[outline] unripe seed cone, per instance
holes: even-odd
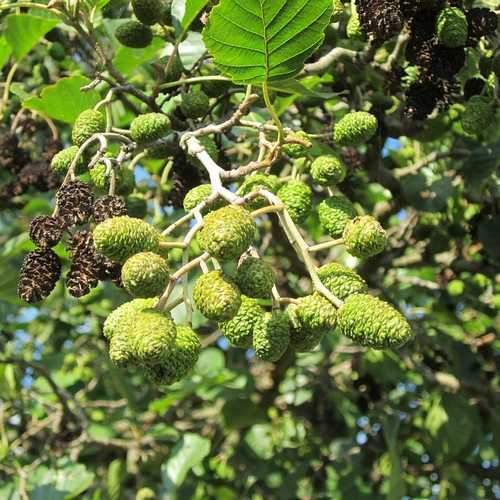
[[[165,115],[161,113],[148,113],[136,117],[132,122],[130,128],[130,133],[133,140],[138,143],[141,144],[149,143],[163,138],[171,131],[171,123],[169,118]]]
[[[335,155],[324,155],[315,159],[311,166],[311,176],[314,182],[323,186],[333,186],[342,182],[343,182],[347,174],[347,168],[341,159]]]
[[[294,181],[287,182],[278,192],[278,196],[285,206],[291,217],[294,222],[299,223],[303,221],[309,214],[312,207],[312,190],[308,185],[300,181]]]
[[[195,365],[199,357],[201,346],[198,336],[190,327],[181,325],[176,327],[176,335],[175,344],[165,358],[161,363],[145,365],[146,373],[150,380],[159,385],[169,385],[186,377]]]
[[[323,283],[335,296],[341,300],[344,300],[352,294],[367,293],[368,289],[368,285],[362,277],[354,271],[338,263],[330,263],[321,267],[318,271],[318,276]]]
[[[253,337],[253,347],[257,356],[265,361],[274,362],[278,361],[283,355],[288,347],[290,342],[290,327],[288,315],[280,311],[272,313],[266,313],[260,322],[255,325]]]
[[[72,139],[75,145],[81,146],[95,134],[105,132],[106,128],[106,119],[104,114],[97,110],[88,109],[90,110],[83,111],[77,118],[74,124],[72,132]]]
[[[272,289],[274,285],[275,278],[274,273],[271,267],[261,259],[252,257],[248,257],[241,263],[237,270],[236,281],[241,291],[246,295],[253,298],[260,298],[265,299],[270,297]]]
[[[236,315],[230,320],[219,324],[222,331],[231,344],[235,347],[247,349],[252,347],[254,326],[263,319],[265,312],[263,308],[258,304],[257,300],[242,295],[241,300],[241,305]]]
[[[350,200],[343,195],[335,195],[321,202],[317,208],[320,221],[320,223],[330,236],[334,238],[340,238],[348,222],[356,216],[356,211],[354,206]]]
[[[241,304],[241,293],[237,286],[223,275],[221,271],[212,271],[201,276],[196,282],[193,291],[193,299],[196,306],[206,318],[216,321],[226,321],[232,319],[237,313]]]
[[[448,47],[454,48],[466,45],[468,34],[468,23],[466,15],[461,9],[454,7],[450,7],[442,10],[438,15],[436,27],[438,37],[441,43]]]
[[[121,216],[108,219],[97,225],[93,232],[94,241],[98,252],[114,261],[123,262],[133,255],[146,251],[156,252],[159,248],[160,234],[154,227],[139,219],[132,218],[128,216]]]
[[[295,143],[291,142],[289,143],[285,143],[282,148],[283,152],[292,158],[300,158],[306,156],[307,152],[312,146],[312,144],[307,133],[303,131],[296,131],[298,132],[293,132],[286,137],[287,140],[295,140],[297,139],[303,143]]]
[[[160,255],[150,252],[141,252],[129,258],[125,263],[122,269],[122,281],[125,288],[130,294],[136,297],[154,297],[160,295],[166,287],[169,276],[169,269],[166,261]]]
[[[231,205],[209,213],[204,220],[204,225],[198,234],[197,238],[202,250],[209,253],[211,256],[223,261],[237,259],[246,251],[253,241],[255,235],[256,227],[255,223],[252,218],[250,212],[243,208],[238,206]]]
[[[334,140],[337,145],[342,146],[357,146],[367,142],[377,133],[378,123],[377,118],[373,115],[367,112],[360,111],[358,112],[352,112],[346,115],[335,125],[334,132]]]
[[[402,314],[389,304],[377,298],[363,294],[349,296],[338,312],[338,326],[343,334],[361,345],[379,349],[400,347],[410,340],[413,335],[409,324]]]
[[[337,312],[334,306],[324,297],[318,293],[313,294],[299,299],[295,303],[290,305],[287,310],[290,319],[291,331],[291,345],[299,352],[305,352],[313,350],[321,341],[324,336],[335,329]]]
[[[387,233],[376,219],[370,216],[361,216],[354,219],[347,224],[343,235],[346,248],[349,253],[354,256],[360,258],[367,258],[378,254],[384,251],[387,244]]]

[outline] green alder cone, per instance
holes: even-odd
[[[123,284],[126,290],[134,297],[155,297],[161,294],[166,287],[170,272],[166,260],[159,255],[151,252],[143,252],[130,257],[123,266],[121,275]]]
[[[115,32],[115,36],[120,43],[125,46],[131,48],[137,48],[139,49],[148,47],[151,43],[153,39],[153,33],[150,27],[143,24],[135,20],[129,20],[118,27]]]
[[[188,93],[183,93],[180,106],[181,110],[186,117],[195,119],[200,118],[206,115],[209,109],[210,105],[209,98],[203,91],[200,90],[196,91],[192,91]]]
[[[454,7],[450,7],[442,10],[439,14],[437,20],[436,29],[439,40],[445,46],[453,48],[464,46],[466,44],[468,36],[468,23],[466,15],[461,9]]]
[[[276,194],[279,189],[281,182],[278,176],[261,173],[256,173],[246,178],[239,189],[240,196],[245,196],[253,192],[261,190],[265,190],[270,192]],[[251,200],[247,205],[252,210],[256,210],[269,205],[268,200],[262,195]]]
[[[346,115],[335,125],[333,138],[335,143],[340,146],[358,146],[367,142],[376,134],[378,126],[378,122],[376,117],[368,112],[359,111],[357,112],[352,112]]]
[[[137,19],[142,23],[146,25],[153,25],[158,22],[162,19],[163,11],[163,6],[161,0],[132,0],[132,8]]]
[[[327,299],[318,293],[315,293],[311,295],[297,299],[296,303],[290,304],[286,310],[290,319],[291,335],[291,344],[297,352],[306,352],[311,351],[318,346],[325,335],[333,331],[336,325],[337,310]]]
[[[352,40],[357,40],[361,41],[365,40],[365,35],[362,28],[358,12],[357,11],[355,1],[351,1],[351,15],[348,21],[346,28],[346,33],[348,38]]]
[[[230,89],[232,84],[228,81],[218,80],[209,80],[202,82],[201,86],[204,92],[210,97],[215,98],[219,97],[223,95]]]
[[[491,124],[494,119],[495,113],[493,103],[487,98],[480,96],[473,96],[468,101],[461,119],[462,128],[467,134],[476,135],[483,133]]]
[[[282,147],[282,152],[290,157],[295,159],[300,158],[306,156],[308,151],[312,146],[312,144],[307,133],[303,131],[296,131],[298,132],[293,132],[286,136],[286,140],[292,140],[297,139],[303,142],[305,144],[293,143],[285,143]]]
[[[176,327],[176,333],[175,344],[167,354],[164,360],[160,363],[146,364],[145,369],[146,376],[154,383],[158,385],[170,385],[185,378],[194,367],[198,360],[201,350],[201,344],[198,336],[189,326],[180,325]]]
[[[368,292],[368,285],[362,277],[354,271],[338,263],[333,262],[322,266],[318,271],[318,275],[323,284],[340,300],[344,300],[348,297],[354,294],[363,294]]]
[[[333,8],[332,21],[335,22],[339,21],[341,17],[344,13],[345,12],[345,8],[344,3],[340,0],[333,0]]]
[[[166,361],[175,345],[176,331],[175,324],[170,316],[155,310],[150,309],[138,312],[134,318],[134,324],[128,328],[128,334],[130,339],[133,356],[139,364],[147,364],[160,363]]]
[[[133,171],[125,167],[122,167],[115,171],[116,179],[116,193],[125,196],[132,193],[135,187],[135,177]],[[107,167],[104,163],[99,163],[89,170],[90,180],[95,188],[100,191],[108,191],[110,186],[110,175],[106,175]]]
[[[136,142],[140,144],[144,144],[156,141],[156,140],[163,139],[171,130],[171,123],[169,117],[160,113],[147,113],[137,117],[131,122],[130,129],[131,138]]]
[[[157,229],[142,220],[133,218],[128,216],[121,216],[108,219],[102,222],[96,226],[93,232],[93,236],[96,248],[98,252],[114,261],[120,262],[124,262],[130,257],[138,253],[147,251],[154,252],[158,252],[161,236]]]
[[[384,251],[387,245],[388,240],[387,233],[376,219],[370,216],[361,216],[355,218],[347,224],[343,234],[346,250],[352,255],[359,258],[367,258],[378,254]]]
[[[79,146],[71,146],[64,149],[59,152],[53,157],[51,162],[50,167],[53,172],[62,176],[64,176],[68,171],[79,150]],[[77,175],[82,173],[85,169],[87,165],[85,164],[87,163],[83,155],[81,155],[76,164],[75,172]]]
[[[154,308],[158,301],[157,297],[148,299],[135,299],[120,306],[109,314],[104,323],[103,330],[103,334],[106,339],[111,340],[120,327],[122,327],[127,320],[133,326],[135,313],[148,309]]]
[[[321,225],[332,238],[340,238],[343,234],[345,228],[349,221],[356,217],[356,211],[354,206],[350,200],[343,195],[335,195],[319,203],[317,210],[320,222]]]
[[[236,284],[227,278],[219,271],[213,271],[203,275],[196,281],[193,291],[193,299],[196,306],[205,317],[211,320],[220,322],[232,319],[237,313],[241,305],[241,293]]]
[[[293,180],[288,182],[278,191],[277,195],[285,206],[292,219],[295,223],[299,223],[306,219],[311,211],[312,205],[312,190],[308,185],[300,181]]]
[[[411,328],[404,316],[391,305],[377,298],[363,294],[357,294],[348,298],[338,312],[338,327],[343,334],[361,345],[377,349],[392,348],[397,348],[408,342],[413,336]]]
[[[230,205],[209,213],[204,219],[204,225],[198,234],[197,239],[202,250],[209,253],[213,257],[222,261],[237,259],[245,252],[252,243],[255,237],[256,227],[255,223],[251,216],[250,212],[240,206]]]
[[[106,118],[104,114],[97,110],[88,109],[82,112],[77,118],[74,124],[72,132],[72,138],[74,145],[81,146],[95,134],[106,132]]]
[[[315,159],[311,166],[311,176],[314,182],[323,186],[334,186],[344,181],[347,175],[347,168],[341,159],[335,155],[324,155]]]
[[[280,310],[273,313],[265,313],[264,317],[254,326],[253,343],[253,348],[257,356],[264,361],[275,362],[281,358],[287,349],[290,343],[290,325],[288,315]]]
[[[254,329],[256,324],[263,319],[265,312],[263,308],[258,303],[258,301],[242,294],[241,299],[241,305],[236,315],[230,320],[219,324],[220,328],[233,347],[248,349],[252,347]]]
[[[190,190],[186,195],[183,201],[183,208],[188,212],[192,210],[209,197],[212,193],[212,186],[209,184],[202,184]],[[227,202],[222,198],[220,197],[208,205],[203,209],[203,213],[211,211],[216,210],[225,206]]]
[[[260,258],[249,257],[244,259],[238,268],[235,280],[243,294],[253,298],[268,299],[271,295],[271,291],[275,282],[275,276],[272,268]]]

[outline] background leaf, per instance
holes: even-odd
[[[70,77],[60,79],[56,84],[46,87],[42,92],[40,97],[33,97],[27,100],[23,103],[24,107],[37,111],[53,119],[68,123],[73,123],[78,115],[83,111],[94,106],[100,99],[99,93],[93,90],[85,92],[81,92],[80,88],[91,82],[86,78],[80,75],[75,75]]]
[[[192,23],[196,20],[197,16],[201,13],[202,9],[206,6],[209,0],[186,0],[186,6],[184,16],[182,20],[181,25],[184,30],[187,30]]]
[[[18,61],[28,54],[33,47],[37,44],[42,37],[52,29],[59,24],[59,20],[28,14],[12,14],[7,17],[7,25],[5,31],[5,37],[11,48],[15,57]]]
[[[162,467],[162,474],[163,486],[167,492],[175,491],[184,481],[189,471],[195,466],[201,463],[203,459],[207,456],[210,450],[210,441],[196,434],[188,433],[183,435],[181,441],[174,447],[170,456],[166,463]]]
[[[324,39],[324,31],[330,20],[332,9],[332,2],[328,0],[223,0],[212,10],[207,27],[203,31],[205,44],[222,72],[231,77],[235,82],[260,83],[267,81],[290,79],[301,71],[305,59],[315,51]]]

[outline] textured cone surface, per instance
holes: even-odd
[[[202,88],[205,93],[210,97],[216,98],[221,96],[227,92],[231,87],[231,82],[219,80],[211,80],[213,81],[207,80],[209,81],[202,82]]]
[[[78,298],[88,294],[98,283],[98,279],[101,263],[101,257],[96,253],[91,231],[84,230],[77,233],[71,238],[70,251],[72,258],[71,266],[66,278],[66,285],[68,290],[71,295]]]
[[[248,248],[252,243],[254,239],[256,227],[249,211],[241,207],[231,205],[217,210],[208,214],[204,220],[204,225],[197,235],[198,242],[203,251],[207,252],[213,257],[225,261],[239,258]]]
[[[82,112],[77,118],[73,127],[72,135],[72,139],[75,145],[81,146],[96,133],[103,133],[106,129],[106,119],[104,114],[99,111],[90,109]]]
[[[241,293],[237,286],[223,275],[220,271],[212,271],[201,276],[196,282],[193,291],[193,298],[196,306],[206,318],[216,321],[226,321],[232,319],[237,313],[241,304]]]
[[[257,356],[265,361],[274,362],[278,361],[283,355],[287,349],[290,343],[290,327],[288,315],[279,311],[272,314],[267,312],[260,322],[255,325],[253,339],[253,347]]]
[[[468,102],[467,104],[461,120],[462,127],[465,132],[472,135],[480,134],[489,127],[494,119],[494,109],[492,103],[487,98],[480,96],[473,96]]]
[[[263,319],[265,312],[263,308],[258,304],[257,300],[242,295],[241,300],[241,305],[235,317],[230,320],[219,324],[222,331],[232,346],[240,348],[248,349],[252,347],[253,339],[253,333],[255,325]]]
[[[461,9],[454,7],[450,7],[442,10],[439,14],[436,27],[438,37],[441,43],[448,47],[457,47],[464,46],[468,37],[468,23],[466,15]]]
[[[238,268],[235,281],[244,295],[254,298],[260,298],[265,299],[270,297],[275,280],[275,276],[271,267],[261,259],[252,257],[249,257],[244,259]]]
[[[186,195],[183,201],[183,208],[187,211],[191,211],[201,203],[207,199],[212,193],[212,188],[210,184],[202,184],[190,190]],[[210,210],[216,210],[226,205],[226,201],[219,197],[214,201],[209,204],[203,210],[204,213]]]
[[[114,169],[116,193],[123,195],[128,195],[135,189],[135,177],[133,171],[125,167],[122,167]],[[108,191],[110,186],[111,178],[111,173],[108,174],[108,167],[103,163],[99,163],[89,170],[90,179],[97,191]]]
[[[332,186],[340,183],[345,180],[347,173],[347,169],[342,160],[338,157],[334,155],[324,155],[315,159],[311,167],[311,176],[314,182],[323,186]]]
[[[290,134],[286,137],[286,141],[292,141],[297,140],[301,142],[291,142],[285,143],[282,147],[282,151],[287,155],[292,158],[300,158],[306,156],[307,152],[313,146],[309,138],[308,134],[303,131],[298,131]]]
[[[344,146],[357,146],[367,142],[377,133],[378,123],[377,118],[371,114],[366,112],[351,112],[345,116],[335,125],[334,132],[334,140],[337,145]]]
[[[285,206],[293,221],[300,224],[310,213],[312,205],[312,192],[309,186],[300,181],[293,180],[286,183],[278,192],[278,196]]]
[[[115,333],[121,329],[127,328],[126,321],[130,322],[130,326],[134,324],[134,318],[136,313],[147,309],[153,309],[158,302],[158,298],[150,298],[148,299],[135,299],[120,306],[112,312],[110,314],[104,322],[103,330],[103,334],[106,339],[111,340]]]
[[[348,21],[346,28],[346,33],[348,38],[352,40],[365,40],[365,35],[363,31],[359,15],[354,2],[351,2],[351,15]]]
[[[160,256],[151,252],[143,252],[130,257],[123,266],[122,273],[122,281],[125,288],[130,294],[136,297],[154,297],[161,294],[165,288],[169,277],[169,269],[166,261]]]
[[[35,303],[47,298],[55,287],[60,277],[61,271],[61,265],[58,257],[51,249],[38,249],[25,256],[20,274],[17,291],[18,296],[23,300],[29,303]]]
[[[59,243],[63,235],[65,229],[63,221],[56,217],[44,216],[38,216],[31,222],[29,232],[30,238],[38,247],[52,247]]]
[[[167,116],[160,113],[149,113],[136,117],[132,122],[130,128],[131,137],[136,142],[140,144],[149,143],[163,138],[170,132],[171,128],[170,120]]]
[[[260,173],[257,173],[246,178],[239,190],[240,194],[244,196],[256,191],[265,190],[275,194],[278,192],[280,185],[280,181],[277,176]],[[263,195],[255,198],[247,205],[250,209],[255,210],[269,205],[269,203]]]
[[[121,216],[108,219],[97,225],[93,232],[95,244],[98,252],[114,261],[123,262],[133,255],[146,251],[157,252],[160,240],[160,233],[153,227],[144,221],[126,216]]]
[[[55,173],[62,176],[66,174],[68,171],[79,150],[79,146],[71,146],[67,148],[62,150],[55,155],[52,159],[50,166],[51,170]],[[85,169],[86,165],[85,158],[81,155],[77,161],[75,169],[75,173],[81,173]]]
[[[368,285],[362,277],[354,271],[338,263],[330,263],[321,267],[318,272],[318,276],[323,283],[335,296],[341,300],[344,300],[351,295],[356,294],[363,294],[368,292]]]
[[[401,30],[404,21],[402,12],[398,1],[390,0],[357,0],[356,5],[360,23],[363,31],[369,34],[374,40],[381,41],[385,41],[398,34]]]
[[[145,48],[149,46],[153,39],[153,33],[150,27],[134,20],[130,20],[122,24],[116,29],[115,34],[118,41],[124,46],[132,48]]]
[[[135,15],[140,22],[146,25],[152,25],[160,21],[163,13],[162,4],[159,0],[132,0],[132,7]]]
[[[148,364],[161,363],[167,360],[175,344],[176,331],[175,324],[170,316],[155,310],[144,310],[137,313],[134,317],[135,321],[133,326],[129,327],[128,332],[130,339],[134,358],[141,364]]]
[[[342,237],[345,228],[350,220],[356,217],[356,211],[351,201],[343,195],[335,195],[321,202],[318,206],[318,214],[321,226],[326,230],[328,234],[334,238],[338,238]]]
[[[64,221],[67,226],[77,225],[87,223],[92,214],[93,210],[94,195],[89,185],[78,180],[74,180],[61,187],[56,194],[56,199],[59,212],[59,217]]]
[[[367,258],[379,254],[385,250],[387,243],[387,233],[376,219],[370,216],[361,216],[354,219],[347,224],[343,234],[346,250],[352,255],[359,258]]]
[[[291,345],[299,352],[305,352],[313,350],[321,341],[324,336],[329,333],[335,328],[336,322],[337,312],[334,306],[324,297],[317,293],[298,299],[296,303],[290,305],[287,310],[290,319],[291,335]]]
[[[210,105],[209,97],[202,91],[193,91],[189,93],[183,93],[181,102],[180,107],[183,114],[188,118],[201,118],[208,112]]]
[[[125,201],[121,197],[113,195],[106,195],[96,200],[93,207],[93,217],[96,222],[99,223],[110,218],[116,217],[123,216],[127,215],[127,207]]]
[[[176,329],[176,334],[175,345],[168,354],[165,360],[158,364],[145,365],[146,374],[151,381],[158,385],[170,385],[186,377],[193,368],[198,360],[201,349],[201,344],[198,336],[189,326],[179,325]]]
[[[402,314],[389,304],[369,295],[359,294],[348,298],[338,312],[338,326],[343,334],[361,345],[379,349],[400,347],[412,338],[412,332],[409,324]]]

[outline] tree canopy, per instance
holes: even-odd
[[[0,4],[0,120],[0,498],[5,499],[330,499],[445,499],[500,498],[499,330],[500,288],[500,44],[497,0],[102,0],[6,1]]]

